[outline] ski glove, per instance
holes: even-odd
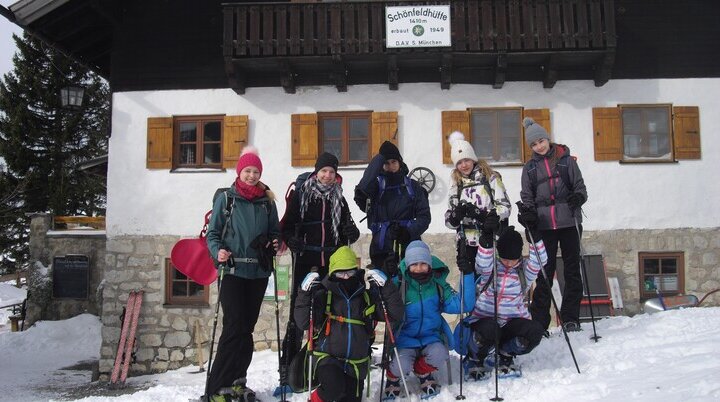
[[[459,226],[461,222],[465,215],[465,210],[464,203],[460,203],[452,208],[448,217],[448,222],[453,226]]]
[[[567,197],[567,203],[570,208],[574,210],[578,208],[583,204],[585,200],[583,195],[581,194],[582,193],[574,192]]]
[[[381,270],[375,269],[373,269],[369,271],[368,276],[368,281],[372,284],[370,285],[375,285],[379,287],[383,287],[385,284],[387,280],[387,276]]]
[[[303,240],[298,237],[294,236],[289,238],[286,242],[286,243],[288,247],[293,253],[297,254],[301,252],[303,250],[304,244]]]
[[[500,227],[500,219],[495,210],[491,210],[487,215],[483,224],[483,232],[492,233],[497,233]]]
[[[301,284],[301,289],[306,292],[309,292],[315,288],[321,285],[319,279],[319,273],[315,272],[311,272],[306,275]]]
[[[477,207],[476,205],[467,203],[465,208],[466,210],[466,216],[478,222],[485,222],[488,215],[488,212]]]
[[[518,203],[518,220],[521,225],[528,229],[535,228],[538,218],[537,212],[534,209],[519,202]]]
[[[388,276],[393,277],[397,275],[398,271],[398,259],[395,253],[393,253],[384,259],[382,269]]]
[[[410,242],[411,238],[409,231],[404,227],[397,223],[393,223],[388,229],[389,235],[390,238],[395,240],[399,243],[404,245]]]
[[[360,234],[359,230],[353,222],[349,221],[344,225],[343,226],[342,230],[343,234],[349,243],[354,243],[359,238]]]

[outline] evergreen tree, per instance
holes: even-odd
[[[106,154],[109,129],[109,88],[101,78],[35,38],[25,34],[22,38],[14,36],[18,51],[13,58],[14,69],[0,80],[0,163],[4,160],[5,167],[0,173],[0,271],[13,271],[27,264],[28,258],[29,219],[25,214],[33,212],[48,212],[55,215],[82,215],[93,216],[104,213],[105,201],[105,178],[86,174],[74,168],[78,163]],[[70,85],[81,85],[85,87],[83,106],[77,110],[63,109],[59,95],[62,88]]]

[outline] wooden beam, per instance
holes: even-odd
[[[498,53],[495,66],[495,79],[493,85],[493,89],[501,89],[504,85],[507,68],[507,57],[505,53]]]
[[[607,83],[611,77],[612,69],[614,65],[615,57],[615,52],[614,47],[613,49],[606,51],[601,61],[595,67],[595,72],[594,83],[596,87],[600,87]]]
[[[441,66],[440,69],[440,73],[441,89],[449,89],[452,81],[452,53],[444,53],[442,56]]]
[[[547,62],[542,66],[543,71],[544,69],[543,87],[548,89],[553,88],[556,83],[558,79],[557,60],[558,58],[556,54],[551,54],[548,58]]]
[[[388,69],[388,84],[390,90],[398,90],[398,77],[397,56],[395,55],[388,55],[388,61],[387,65]]]
[[[331,80],[334,84],[339,92],[347,92],[347,67],[345,61],[341,55],[332,55],[332,67]]]
[[[279,63],[280,63],[281,77],[281,84],[285,92],[289,94],[293,94],[296,93],[295,78],[296,74],[293,73],[292,67],[287,59],[281,59]]]
[[[242,71],[239,66],[235,63],[231,57],[225,57],[225,71],[228,78],[228,83],[231,88],[239,95],[243,95],[245,92],[245,80],[244,75]]]

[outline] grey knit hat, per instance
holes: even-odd
[[[523,124],[525,128],[525,140],[528,146],[531,147],[531,144],[534,142],[544,138],[550,141],[549,135],[545,128],[538,124],[530,117],[525,117],[523,120]]]
[[[429,247],[423,242],[419,240],[410,242],[406,249],[404,260],[407,267],[417,263],[422,262],[432,266],[432,258]]]

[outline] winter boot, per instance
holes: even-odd
[[[521,376],[521,372],[520,367],[515,365],[514,361],[514,357],[502,350],[499,350],[498,357],[498,374],[499,378],[513,377],[517,377]],[[495,366],[495,351],[493,347],[489,352],[484,361],[484,366],[490,371],[494,370]]]
[[[392,378],[388,375],[383,393],[383,400],[393,400],[399,397],[401,392],[401,386],[399,378]]]
[[[234,381],[231,388],[232,390],[232,397],[240,402],[256,402],[256,394],[252,389],[248,388],[246,384],[247,380],[243,377],[238,379]]]
[[[575,321],[568,321],[563,323],[563,328],[564,328],[566,332],[577,332],[582,330],[579,322]]]
[[[433,397],[437,395],[440,391],[440,385],[434,379],[432,372],[424,375],[420,375],[416,374],[420,382],[421,395],[421,399],[428,399]]]
[[[487,378],[489,373],[488,369],[483,366],[482,360],[478,360],[470,358],[470,356],[466,356],[463,363],[464,370],[466,380],[479,381],[483,380]]]

